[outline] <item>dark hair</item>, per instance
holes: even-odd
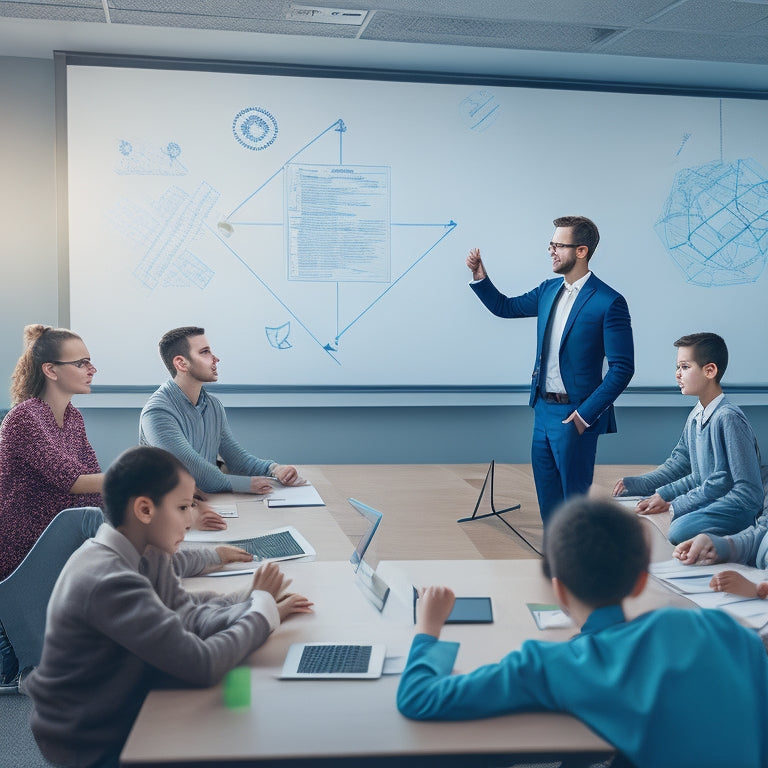
[[[190,352],[189,337],[194,336],[203,335],[205,332],[204,328],[192,326],[186,326],[173,329],[164,334],[159,343],[159,351],[162,359],[171,376],[175,378],[177,372],[173,363],[173,359],[179,355],[188,358]]]
[[[556,227],[573,228],[573,240],[575,245],[585,245],[588,247],[587,262],[591,258],[599,242],[600,237],[598,229],[594,222],[587,218],[582,216],[567,216],[556,218],[553,222]]]
[[[114,527],[118,527],[124,523],[129,501],[139,496],[149,497],[158,506],[164,497],[178,485],[181,472],[187,471],[176,457],[163,449],[147,446],[138,446],[125,451],[115,459],[105,474],[102,491],[104,512]]]
[[[42,364],[61,359],[61,349],[64,342],[71,339],[81,340],[79,336],[70,330],[37,324],[25,326],[23,334],[24,350],[16,365],[11,377],[11,404],[16,404],[33,397],[38,397],[43,393],[47,380],[42,370]]]
[[[575,597],[587,605],[595,608],[619,603],[630,594],[642,572],[648,569],[650,552],[643,525],[636,515],[608,499],[593,499],[582,496],[573,498],[562,505],[555,513],[547,528],[545,540],[545,573],[558,578]]]
[[[715,380],[719,383],[727,367],[728,361],[728,351],[724,339],[715,333],[707,332],[702,332],[683,336],[673,343],[676,348],[687,347],[692,348],[694,361],[700,368],[712,362],[717,368]]]

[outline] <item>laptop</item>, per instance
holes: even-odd
[[[372,643],[308,642],[293,644],[289,647],[280,677],[284,679],[375,679],[381,676],[386,652],[385,644]],[[347,501],[359,512],[365,524],[365,529],[352,553],[350,560],[356,574],[360,570],[364,556],[382,519],[382,514],[373,508],[351,498]]]
[[[358,571],[363,561],[364,556],[378,528],[382,518],[382,513],[363,503],[349,497],[348,501],[360,514],[366,522],[366,527],[350,557],[350,561],[353,565],[356,573]]]
[[[349,643],[310,642],[290,645],[280,677],[286,679],[376,679],[382,675],[386,649],[383,644],[369,643]]]

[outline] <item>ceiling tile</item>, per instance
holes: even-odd
[[[614,41],[609,41],[600,51],[604,53],[622,55],[699,60],[721,62],[725,61],[760,64],[768,64],[768,48],[764,35],[738,37],[738,43],[733,36],[722,35],[700,34],[648,30],[646,31],[634,31]]]
[[[652,28],[686,32],[707,31],[722,33],[747,29],[753,24],[768,18],[768,5],[740,2],[727,2],[723,0],[698,0],[694,3],[690,2],[678,4],[648,22],[647,26]],[[764,41],[768,47],[768,40]]]

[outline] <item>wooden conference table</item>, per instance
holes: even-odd
[[[301,468],[326,501],[327,507],[273,510],[247,497],[238,497],[239,518],[229,522],[233,533],[253,535],[286,524],[295,525],[318,551],[316,561],[286,561],[281,566],[293,580],[292,588],[315,601],[315,614],[290,617],[248,661],[252,669],[252,706],[228,710],[223,704],[221,686],[200,690],[154,690],[146,700],[121,756],[122,766],[183,765],[395,765],[488,765],[488,759],[514,762],[513,756],[531,761],[568,756],[574,764],[585,765],[612,752],[611,747],[573,717],[557,714],[524,714],[460,723],[411,722],[396,712],[395,697],[399,675],[386,675],[375,681],[288,681],[277,678],[289,644],[302,641],[385,642],[388,656],[406,656],[413,633],[411,584],[446,583],[460,595],[491,595],[495,622],[490,625],[450,625],[442,637],[462,643],[455,671],[467,671],[480,664],[494,661],[529,638],[564,640],[573,634],[574,628],[538,631],[526,603],[554,603],[551,587],[541,573],[539,559],[485,559],[477,546],[499,547],[498,539],[511,541],[504,525],[495,520],[468,524],[480,528],[474,541],[455,520],[471,512],[486,468],[477,465],[412,467],[351,467],[339,473],[338,485],[327,480],[339,467]],[[345,499],[352,486],[358,499],[383,511],[377,572],[392,588],[388,602],[381,613],[363,596],[348,558],[354,546],[344,531],[355,537],[356,512],[348,513]],[[653,582],[642,596],[627,605],[630,617],[661,604],[691,605]],[[188,579],[190,589],[234,590],[249,584],[250,576]],[[398,496],[411,501],[421,512],[404,510]],[[661,556],[668,556],[662,535],[656,531]],[[436,540],[446,551],[441,559],[434,559]],[[392,557],[399,540],[407,556]],[[391,522],[403,516],[404,533]],[[414,540],[414,530],[423,528],[419,542]],[[461,474],[467,489],[458,487]],[[415,481],[409,493],[405,483]],[[425,548],[417,559],[411,554]]]

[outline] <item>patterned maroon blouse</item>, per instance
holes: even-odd
[[[101,494],[70,494],[69,490],[80,475],[101,472],[94,450],[87,439],[81,413],[70,403],[66,408],[63,427],[59,427],[48,404],[36,398],[31,398],[18,404],[7,413],[0,427],[0,580],[6,578],[20,563],[42,532],[59,511],[68,507],[85,506],[101,506]]]

